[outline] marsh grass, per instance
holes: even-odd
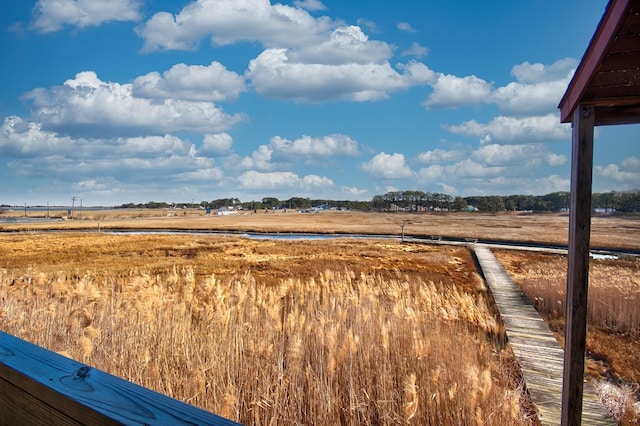
[[[249,271],[221,280],[214,274],[201,278],[188,266],[153,272],[142,269],[119,274],[41,272],[35,267],[22,271],[0,269],[0,329],[142,385],[246,424],[481,424],[529,424],[534,421],[523,408],[526,394],[504,360],[505,354],[495,337],[504,333],[486,303],[482,280],[476,275],[470,289],[430,281],[417,274],[362,272],[327,269],[311,277],[282,279],[277,283],[262,284]]]
[[[595,390],[616,419],[622,424],[634,425],[640,421],[640,262],[634,258],[605,260],[592,259],[590,264],[587,313],[588,317],[586,372],[589,376]],[[567,257],[556,255],[538,255],[509,252],[498,252],[497,256],[515,281],[547,321],[562,344],[564,337],[564,318],[565,314]]]

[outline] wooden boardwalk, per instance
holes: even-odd
[[[495,300],[506,328],[507,338],[518,361],[529,393],[537,408],[540,421],[544,425],[559,425],[561,420],[561,412],[564,352],[549,328],[523,293],[512,281],[503,267],[488,248],[480,244],[473,244],[473,249],[482,271]],[[583,399],[582,425],[616,425],[589,385],[585,383]]]

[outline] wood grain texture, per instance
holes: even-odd
[[[564,352],[557,342],[550,329],[517,285],[512,281],[503,267],[487,247],[476,243],[472,247],[486,281],[494,298],[506,328],[507,338],[518,361],[529,393],[537,408],[539,419],[543,425],[558,425],[561,421]],[[585,383],[581,417],[582,425],[614,425],[615,423],[590,387]]]
[[[66,425],[80,424],[103,425],[215,425],[224,426],[237,424],[231,421],[77,362],[0,331],[0,425],[18,424],[25,425],[31,424]]]
[[[579,425],[580,420],[584,375],[584,360],[586,343],[588,286],[590,246],[591,208],[594,126],[594,108],[580,105],[575,111],[572,126],[572,148],[571,181],[568,262],[566,292],[564,380],[562,425]]]

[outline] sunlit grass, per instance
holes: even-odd
[[[153,273],[143,269],[119,274],[70,274],[63,272],[39,272],[37,266],[22,272],[3,269],[0,276],[0,329],[150,388],[246,424],[529,424],[531,420],[521,404],[526,397],[511,370],[497,339],[503,332],[486,303],[482,280],[478,277],[466,288],[433,282],[414,274],[392,273],[386,274],[327,269],[313,277],[281,279],[278,283],[263,284],[247,272],[221,281],[213,274],[200,279],[188,265]]]

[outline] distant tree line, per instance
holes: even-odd
[[[454,197],[446,194],[417,191],[395,191],[374,196],[371,202],[371,208],[381,211],[392,211],[396,210],[411,211],[473,211],[490,212],[513,211],[553,212],[565,211],[569,209],[570,199],[570,193],[565,191],[551,193],[544,195],[471,196],[465,197]],[[640,189],[635,191],[598,193],[592,194],[592,209],[606,212],[640,212]]]
[[[569,210],[570,193],[565,191],[551,193],[544,195],[470,196],[466,197],[454,196],[442,193],[435,193],[411,190],[412,191],[394,191],[381,195],[375,195],[371,201],[362,201],[315,199],[297,197],[281,200],[275,197],[265,197],[260,200],[243,202],[236,198],[222,198],[209,201],[176,203],[156,202],[122,204],[120,208],[205,208],[216,209],[224,207],[246,210],[262,210],[285,209],[304,210],[322,206],[333,208],[354,210],[395,211],[470,211],[491,212],[514,211],[556,212]],[[640,212],[640,190],[623,192],[593,193],[592,198],[592,209],[604,212]]]

